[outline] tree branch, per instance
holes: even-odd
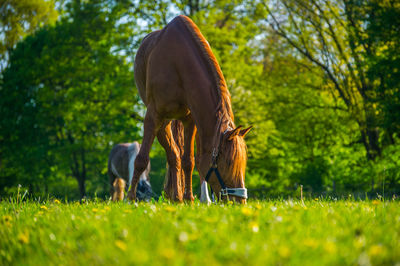
[[[267,21],[270,25],[275,33],[282,37],[292,46],[298,51],[311,61],[321,68],[327,75],[329,79],[333,82],[336,89],[339,93],[339,94],[347,106],[350,108],[352,107],[351,102],[346,96],[340,85],[338,81],[334,76],[328,67],[312,56],[308,50],[307,49],[303,49],[290,38],[288,36],[281,26],[267,5],[264,3],[265,8],[266,7],[267,11],[273,20],[277,28],[275,28],[273,23]]]

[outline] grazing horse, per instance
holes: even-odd
[[[140,149],[140,145],[137,141],[132,143],[128,143],[118,144],[113,147],[110,153],[108,163],[108,174],[111,186],[111,191],[110,191],[113,201],[123,200],[124,198],[125,190],[127,190],[127,185],[125,184],[130,184],[133,176],[134,170],[134,161]],[[141,172],[140,179],[137,193],[139,200],[146,200],[150,199],[153,193],[149,182],[149,178],[150,164],[148,164],[145,171]]]
[[[177,16],[165,28],[151,33],[144,38],[136,54],[134,71],[136,83],[141,98],[147,107],[144,123],[144,133],[141,149],[135,161],[135,169],[128,197],[135,200],[135,190],[141,174],[146,168],[149,158],[149,152],[156,135],[166,152],[170,173],[175,181],[173,200],[182,201],[177,183],[183,178],[179,176],[182,168],[184,176],[184,192],[183,199],[193,201],[192,182],[192,174],[194,166],[194,140],[197,132],[197,167],[201,177],[202,188],[207,180],[215,193],[233,198],[239,202],[246,203],[247,193],[245,186],[245,172],[247,157],[247,152],[244,137],[252,127],[245,129],[235,126],[231,106],[230,95],[220,67],[208,43],[192,20],[185,16]],[[184,151],[182,157],[171,130],[171,123],[173,119],[179,120],[183,123],[184,133]]]

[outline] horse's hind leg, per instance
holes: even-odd
[[[181,183],[181,162],[180,153],[176,144],[173,137],[171,127],[171,121],[163,125],[158,132],[157,135],[159,142],[162,145],[166,152],[168,164],[169,169],[168,170],[166,178],[165,191],[169,199],[176,201],[182,201]]]
[[[190,201],[194,200],[193,196],[192,187],[192,175],[194,167],[194,143],[196,132],[196,127],[194,122],[191,117],[184,122],[184,153],[182,159],[182,166],[184,171],[185,179],[185,186],[184,199]]]
[[[111,196],[112,200],[114,200],[114,196],[113,198],[114,192],[114,187],[113,185],[116,178],[116,177],[112,171],[111,168],[111,161],[109,158],[108,165],[108,173],[110,189],[110,198]]]
[[[144,121],[144,132],[142,144],[139,152],[135,160],[133,177],[131,183],[131,187],[128,193],[128,198],[131,200],[136,200],[136,191],[137,185],[142,174],[146,169],[149,162],[149,155],[150,149],[154,140],[156,132],[157,132],[160,126],[160,121],[157,116],[151,105],[149,105],[147,109],[146,115]]]

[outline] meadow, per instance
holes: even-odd
[[[66,203],[53,198],[45,201],[1,201],[0,206],[0,265],[108,265],[112,264],[135,265],[332,265],[400,265],[400,208],[398,200],[386,201],[331,200],[318,198],[304,201],[292,200],[250,201],[245,207],[230,203],[206,205],[196,202],[192,204],[173,204],[163,201],[133,204],[125,202],[116,203],[100,200]]]

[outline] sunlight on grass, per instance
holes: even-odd
[[[197,202],[193,205],[177,205],[164,202],[135,204],[103,202],[64,203],[54,200],[44,203],[30,201],[15,203],[0,202],[0,261],[0,265],[17,264],[37,265],[42,264],[57,264],[61,260],[66,264],[130,264],[151,265],[226,264],[267,265],[281,264],[298,265],[347,265],[352,264],[369,265],[393,265],[400,262],[400,243],[400,207],[397,201],[332,201],[322,199],[306,201],[251,201],[245,206],[232,204],[202,205]]]

